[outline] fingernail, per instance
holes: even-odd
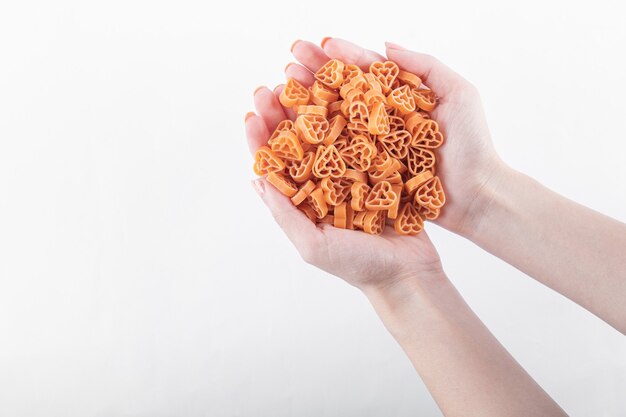
[[[385,44],[388,49],[403,51],[407,49],[399,45],[389,42],[385,42]]]
[[[321,48],[324,48],[325,43],[333,38],[330,37],[324,37],[321,42],[320,44]]]
[[[291,46],[290,51],[293,52],[293,50],[298,42],[300,42],[299,38],[298,40],[294,41],[292,45]]]
[[[295,63],[289,62],[291,63],[288,63],[284,69],[284,72],[286,72],[289,67]]]
[[[261,89],[265,87],[264,86],[260,86],[256,88],[253,93],[253,96],[257,94],[256,93]]]
[[[253,112],[250,112],[246,113],[244,121],[246,121],[251,117],[255,115],[255,113]]]
[[[265,193],[264,186],[264,185],[261,179],[256,179],[252,181],[252,184],[255,190],[260,197],[263,197],[264,191]]]

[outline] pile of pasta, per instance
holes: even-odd
[[[436,156],[434,150],[442,145],[444,139],[437,123],[428,116],[438,103],[434,91],[423,86],[420,77],[402,70],[392,61],[373,62],[366,73],[360,67],[334,59],[327,62],[315,75],[315,84],[307,88],[294,79],[289,79],[278,98],[284,107],[293,109],[296,118],[282,121],[271,135],[267,145],[260,148],[255,155],[254,170],[285,195],[315,223],[330,223],[339,228],[362,230],[371,234],[381,234],[387,223],[392,223],[396,232],[405,235],[419,234],[423,229],[424,220],[435,220],[446,201],[441,180],[436,175]]]

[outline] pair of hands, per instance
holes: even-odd
[[[448,201],[436,223],[456,233],[466,233],[475,225],[487,199],[480,194],[484,185],[493,179],[501,163],[493,147],[478,92],[473,85],[432,56],[410,51],[392,43],[386,43],[386,57],[341,39],[327,38],[320,47],[308,41],[296,41],[291,50],[299,64],[289,64],[285,70],[287,77],[296,79],[307,87],[315,81],[313,75],[327,60],[335,58],[358,65],[366,71],[373,61],[393,60],[403,69],[416,74],[439,96],[439,104],[431,115],[439,124],[445,139],[444,145],[438,150],[437,174],[442,178]],[[391,286],[409,276],[439,275],[442,271],[439,255],[425,232],[415,236],[397,235],[389,225],[379,237],[356,231],[335,228],[328,224],[315,225],[284,196],[263,179],[254,180],[255,188],[280,226],[291,240],[305,261],[343,279],[362,290]],[[277,98],[284,87],[280,85],[273,90],[263,87],[254,92],[255,113],[246,117],[246,133],[251,153],[266,143],[271,133],[280,121],[294,116],[291,110],[283,108]]]

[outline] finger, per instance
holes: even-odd
[[[285,69],[285,75],[287,79],[293,78],[299,82],[305,87],[309,87],[314,83],[315,79],[313,75],[309,70],[302,66],[294,63],[289,63]]]
[[[313,73],[323,66],[329,59],[324,50],[314,43],[307,41],[297,40],[292,46],[291,51],[295,58],[299,62]]]
[[[282,106],[272,91],[266,87],[259,87],[254,94],[254,102],[257,113],[263,118],[269,131],[273,131],[280,122],[286,118],[286,116]]]
[[[429,55],[407,50],[397,45],[387,42],[387,47],[386,52],[389,59],[395,62],[404,70],[414,73],[420,77],[424,83],[434,90],[441,96],[468,82],[462,77],[437,59]]]
[[[337,38],[326,39],[323,43],[323,49],[327,56],[334,59],[338,59],[347,64],[354,64],[365,70],[369,69],[372,62],[377,61],[384,61],[387,59],[376,52],[368,50],[345,40]]]
[[[250,112],[246,115],[245,122],[245,129],[250,152],[253,154],[262,146],[267,144],[270,134],[266,125],[262,117]]]
[[[286,116],[291,120],[295,120],[296,116],[295,112],[290,108],[283,107],[283,110]],[[279,84],[274,90],[274,95],[276,96],[277,100],[281,93],[284,88],[284,84]]]
[[[314,251],[322,247],[321,241],[322,237],[321,233],[314,224],[305,214],[295,207],[289,198],[285,196],[272,186],[264,178],[259,178],[253,181],[253,185],[257,192],[272,214],[273,217],[302,256],[307,261],[311,259]]]

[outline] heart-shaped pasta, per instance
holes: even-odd
[[[436,93],[424,86],[419,76],[401,69],[392,61],[371,63],[368,72],[353,64],[331,59],[314,74],[314,83],[306,86],[294,79],[289,79],[279,96],[279,101],[294,118],[281,121],[270,134],[266,145],[260,147],[254,155],[254,171],[291,200],[311,221],[372,234],[381,234],[389,223],[398,234],[415,235],[423,230],[425,220],[437,220],[445,203],[445,196],[440,178],[435,175],[437,156],[435,149],[443,144],[444,138],[438,124],[429,114],[437,105]]]

